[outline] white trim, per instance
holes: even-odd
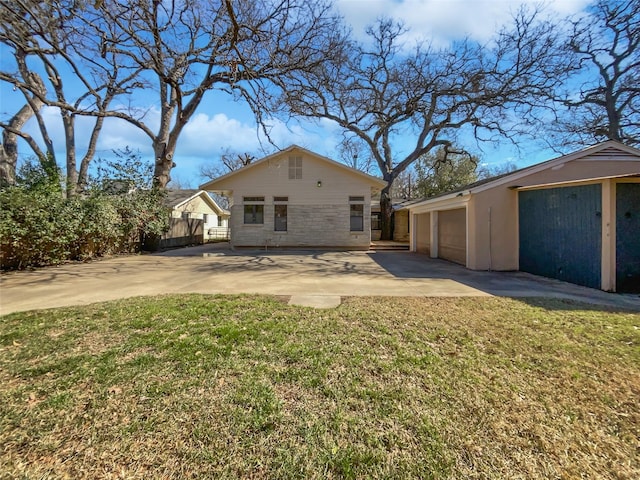
[[[435,210],[447,210],[466,207],[471,197],[471,192],[467,190],[467,191],[453,193],[436,199],[424,201],[407,207],[409,211],[417,214],[429,212]]]
[[[387,183],[383,180],[350,167],[326,157],[294,144],[284,149],[276,152],[237,170],[230,172],[222,176],[201,185],[199,188],[203,190],[215,190],[214,185],[221,181],[244,172],[286,153],[290,153],[295,150],[299,150],[304,154],[314,157],[346,171],[350,173],[366,179],[372,182],[374,186],[384,187]]]
[[[201,189],[194,194],[190,197],[178,203],[171,207],[173,209],[177,209],[193,200],[197,197],[202,197],[204,196],[203,200],[215,211],[217,216],[225,216],[225,212],[215,201],[207,192]],[[227,216],[229,215],[227,212]]]
[[[554,167],[595,154],[601,151],[612,147],[624,152],[636,156],[640,161],[640,150],[625,145],[613,140],[610,140],[605,142],[591,146],[579,151],[562,156],[528,167],[505,176],[471,189],[473,193],[479,193],[485,190],[499,186]],[[593,160],[604,160],[601,157]]]
[[[441,208],[441,204],[455,198],[460,195],[464,196],[478,193],[506,184],[514,182],[520,179],[545,170],[564,165],[565,163],[591,156],[608,149],[614,148],[624,153],[637,157],[634,159],[619,159],[626,161],[636,161],[640,160],[640,150],[625,145],[616,141],[611,140],[565,155],[540,163],[525,168],[479,185],[476,187],[468,186],[467,189],[420,201],[405,207],[418,213],[422,213],[434,209]],[[614,156],[602,156],[587,160],[591,161],[611,159],[618,159]],[[581,179],[573,182],[578,182],[598,180],[599,179]],[[628,175],[618,175],[610,178],[622,177]],[[569,184],[572,181],[567,181],[559,183]],[[540,185],[536,187],[541,187],[545,185]],[[464,205],[456,204],[460,207]],[[454,206],[450,208],[458,208]]]
[[[530,185],[514,188],[514,190],[521,191],[541,189],[568,186],[577,186],[581,184],[585,185],[602,183],[604,181],[614,179],[619,179],[634,178],[640,175],[640,172],[636,174],[626,174],[606,176],[597,177],[566,181],[554,182],[546,183],[542,184]]]

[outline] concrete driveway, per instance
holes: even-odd
[[[6,273],[0,276],[0,314],[36,309],[85,304],[135,296],[175,293],[258,293],[291,297],[291,303],[320,307],[335,307],[343,296],[464,296],[555,297],[568,298],[592,303],[640,310],[640,296],[611,294],[519,272],[475,272],[445,261],[431,259],[424,255],[408,252],[280,251],[246,250],[231,251],[226,244],[210,244],[150,255],[122,256],[84,264],[77,263],[31,271]]]

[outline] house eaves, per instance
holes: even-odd
[[[613,158],[610,150],[616,150],[623,156],[615,155],[616,159],[636,161],[640,158],[640,150],[613,140],[609,140],[586,148],[582,150],[565,155],[511,172],[478,181],[448,192],[432,197],[420,200],[406,206],[405,208],[418,211],[417,207],[429,206],[429,210],[444,203],[445,204],[458,196],[472,195],[502,185],[511,183],[510,187],[515,189],[521,188],[516,181],[522,178],[545,170],[559,167],[565,163],[594,155],[593,161]]]
[[[545,188],[551,188],[559,186],[594,183],[595,182],[600,182],[604,180],[630,178],[640,178],[640,172],[636,174],[628,174],[605,176],[591,177],[578,180],[554,182],[522,186],[515,186],[510,188],[520,191],[531,190]]]
[[[324,161],[343,170],[348,173],[356,175],[369,181],[375,186],[382,188],[386,185],[385,181],[377,177],[367,174],[326,157],[294,144],[284,149],[280,150],[246,166],[200,185],[200,189],[212,191],[216,191],[215,186],[217,183],[240,174],[243,174],[249,170],[254,168],[259,165],[266,163],[283,154],[297,150],[301,151],[308,155]]]
[[[591,156],[595,156],[594,161],[613,158],[611,154],[607,154],[607,151],[614,149],[628,156],[624,158],[614,157],[617,159],[636,161],[640,158],[640,150],[625,145],[612,139],[586,148],[582,150],[565,155],[515,171],[493,179],[483,184],[471,188],[472,193],[478,193],[488,189],[508,183],[516,181],[524,177],[549,169],[557,168],[566,163],[583,158]]]

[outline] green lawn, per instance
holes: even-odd
[[[338,309],[322,310],[290,306],[275,297],[175,295],[9,315],[0,318],[0,478],[266,478],[401,478],[524,478],[640,478],[640,314],[610,311],[557,300],[515,300],[495,298],[348,298]]]

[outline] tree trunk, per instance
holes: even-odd
[[[165,142],[154,142],[155,162],[154,171],[153,186],[164,189],[171,179],[170,172],[175,165],[173,161],[173,155],[175,148],[167,148],[167,147]]]
[[[608,82],[606,83],[608,88],[605,97],[605,101],[608,120],[608,139],[622,142],[620,124],[620,112],[618,111],[615,98],[613,94],[613,86],[609,87]]]
[[[11,185],[15,185],[16,181],[17,148],[17,138],[15,134],[10,134],[6,129],[3,133],[3,140],[1,145],[0,143],[0,187]]]
[[[0,146],[0,186],[7,185],[15,185],[16,179],[16,170],[18,154],[18,136],[4,128],[2,138],[2,143]],[[34,114],[32,107],[27,103],[13,116],[9,123],[10,127],[17,130],[21,130],[24,125]],[[43,102],[36,101],[37,105],[41,106]]]
[[[391,217],[393,212],[390,194],[391,187],[391,183],[390,183],[381,190],[380,206],[381,240],[393,240],[392,221]]]

